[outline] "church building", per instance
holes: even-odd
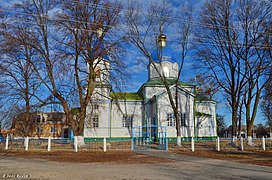
[[[84,138],[97,138],[101,137],[112,138],[131,138],[136,129],[142,129],[141,132],[146,132],[149,126],[154,135],[151,136],[157,136],[156,132],[162,128],[168,138],[177,138],[175,117],[164,85],[157,72],[152,64],[148,64],[148,79],[142,85],[137,92],[113,92],[109,83],[109,72],[102,70],[108,70],[110,65],[109,61],[101,61],[100,66],[101,72],[97,80],[99,83],[95,90],[92,100],[88,107],[87,116],[85,120]],[[197,87],[184,82],[178,81],[177,91],[175,84],[178,77],[178,72],[179,68],[177,63],[168,60],[164,60],[157,66],[167,79],[170,89],[173,94],[177,92],[181,133],[181,138],[186,139],[191,137],[206,138],[217,137],[216,114],[216,102],[211,100],[199,101],[196,96]]]

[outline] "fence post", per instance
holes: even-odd
[[[25,150],[27,151],[28,150],[29,142],[29,138],[28,135],[25,139]]]
[[[217,151],[220,151],[220,139],[218,135],[217,140]]]
[[[192,151],[194,152],[195,151],[194,142],[194,137],[192,135],[191,141]]]
[[[8,150],[9,138],[9,137],[7,133],[6,139],[6,143],[5,150]]]
[[[50,151],[51,151],[51,137],[49,135],[48,140],[48,146],[47,150]]]
[[[166,149],[168,152],[168,138],[166,136]]]
[[[266,148],[265,141],[265,137],[263,135],[262,140],[262,148],[265,152]]]
[[[103,143],[103,151],[106,152],[106,138],[104,136]]]
[[[243,137],[241,135],[241,149],[243,152],[244,148]]]
[[[134,148],[134,137],[132,137],[131,140],[131,149],[133,152]]]
[[[77,136],[74,136],[74,140],[75,152],[78,152],[78,143],[77,140],[78,142]]]

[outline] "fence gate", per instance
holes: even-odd
[[[156,126],[153,125],[149,126],[141,126],[133,127],[132,130],[132,150],[135,151],[141,151],[160,150],[168,150],[168,144],[167,140],[166,127],[162,126]]]

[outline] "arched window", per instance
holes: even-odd
[[[163,67],[163,72],[165,77],[169,77],[169,71],[168,67]]]

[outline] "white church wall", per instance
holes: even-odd
[[[130,127],[123,127],[123,117],[125,114],[128,115],[133,115],[133,127],[140,126],[142,126],[143,116],[143,102],[141,101],[117,101],[119,102],[114,102],[112,105],[111,128],[112,127],[111,133],[111,137],[131,137],[132,133],[132,131]]]
[[[176,63],[172,63],[168,61],[164,61],[160,63],[155,63],[156,66],[160,73],[160,74],[164,73],[165,77],[176,78],[178,77],[178,64]],[[149,79],[158,78],[160,78],[158,73],[156,69],[155,69],[153,64],[150,64],[148,68],[149,68]]]
[[[196,112],[199,112],[204,114],[202,115],[196,116],[196,126],[197,132],[196,132],[198,137],[213,137],[217,136],[217,132],[216,115],[216,103],[212,101],[205,101],[201,102],[197,102],[196,105]],[[205,115],[206,114],[208,115]]]
[[[95,88],[95,89],[92,96],[92,100],[96,101],[101,100],[109,100],[110,88],[106,87],[99,87]]]
[[[153,99],[148,101],[148,102],[145,103],[144,113],[144,117],[145,116],[143,121],[145,122],[141,125],[143,126],[151,126],[149,125],[154,124],[153,121],[154,115],[156,112],[156,101],[154,97]]]
[[[149,86],[145,87],[145,95],[144,93],[145,99],[150,99],[155,95],[163,93],[165,91],[165,87],[161,86]]]
[[[92,104],[89,105],[87,109],[87,115],[85,120],[84,131],[84,136],[87,137],[109,137],[110,135],[110,101],[108,100],[106,101],[93,101]],[[93,122],[95,117],[98,118],[98,127],[95,127],[94,122]]]
[[[193,109],[194,97],[184,92],[185,91],[180,91],[179,94],[179,102],[180,112],[185,114],[186,118],[186,126],[181,126],[181,136],[184,137],[191,137],[194,133],[194,122]],[[176,137],[177,135],[175,126],[168,126],[167,118],[167,114],[169,114],[173,113],[173,110],[170,104],[169,98],[167,93],[165,93],[160,96],[159,96],[157,104],[158,106],[158,125],[165,126],[167,130],[167,136],[170,137]]]

